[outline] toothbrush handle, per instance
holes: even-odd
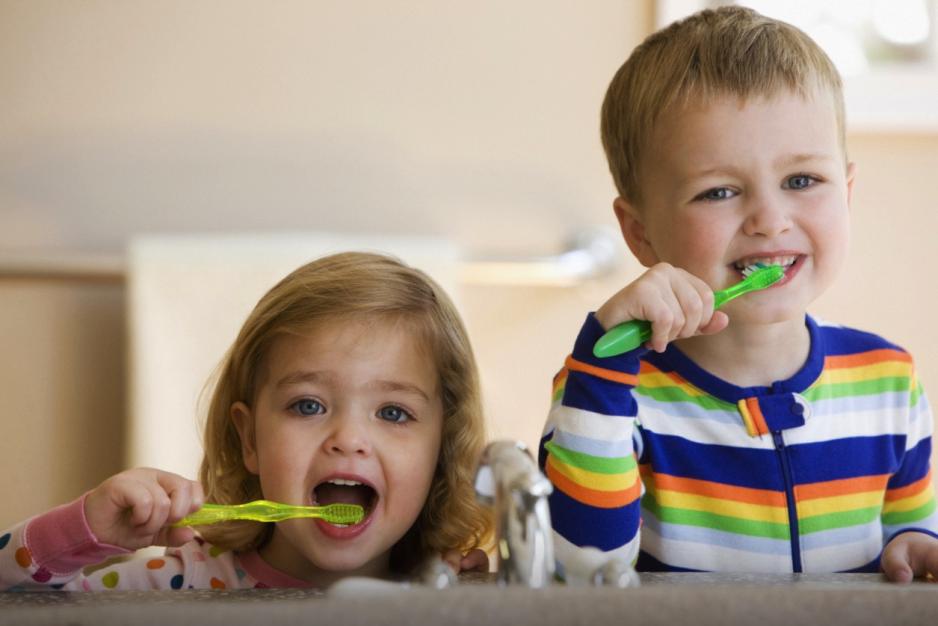
[[[639,347],[651,338],[652,334],[651,324],[647,321],[634,319],[617,325],[605,333],[594,345],[593,353],[596,357],[603,358],[623,354]]]

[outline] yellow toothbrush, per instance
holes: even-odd
[[[259,500],[237,505],[205,504],[202,508],[172,525],[173,527],[207,525],[230,520],[247,520],[265,522],[275,522],[295,518],[319,518],[334,524],[354,524],[360,522],[364,516],[364,510],[362,506],[354,504],[336,503],[323,506],[310,506],[290,505],[264,500]]]

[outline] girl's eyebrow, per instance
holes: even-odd
[[[329,383],[336,380],[335,373],[327,371],[295,371],[281,378],[275,386],[280,388],[302,383]],[[429,395],[422,388],[415,384],[400,381],[388,380],[377,380],[368,383],[368,386],[384,391],[398,391],[412,394],[420,397],[426,401],[430,400]]]
[[[388,380],[377,380],[368,385],[379,389],[383,391],[399,391],[419,396],[426,401],[430,400],[429,395],[422,389],[418,386],[414,384],[404,382]]]

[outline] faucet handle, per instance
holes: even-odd
[[[496,489],[494,473],[491,463],[484,462],[478,466],[475,477],[474,486],[476,494],[480,502],[490,506],[494,504]]]

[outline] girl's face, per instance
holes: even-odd
[[[784,265],[787,276],[773,288],[738,299],[725,308],[734,322],[762,323],[803,318],[805,308],[831,284],[845,259],[848,241],[849,207],[854,165],[845,165],[832,101],[821,93],[806,98],[794,93],[784,93],[772,98],[754,97],[743,102],[735,97],[719,97],[708,103],[664,113],[649,144],[648,160],[642,167],[641,184],[646,201],[639,212],[630,211],[620,199],[615,206],[628,241],[645,266],[664,261],[685,269],[707,282],[714,289],[722,289],[742,279],[741,269],[758,261]],[[639,229],[627,216],[638,215]]]
[[[274,341],[259,372],[260,382],[253,408],[237,402],[231,410],[241,438],[244,463],[249,471],[258,474],[265,499],[292,504],[321,505],[337,502],[362,504],[366,517],[356,525],[340,527],[318,519],[297,519],[277,523],[271,541],[260,550],[268,564],[293,576],[320,584],[348,574],[379,576],[387,573],[391,548],[417,520],[430,489],[440,449],[443,411],[437,372],[432,357],[406,324],[381,320],[325,321],[304,335],[283,335]]]

